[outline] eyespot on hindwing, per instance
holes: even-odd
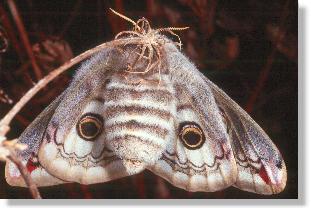
[[[193,150],[201,148],[205,141],[205,137],[203,131],[199,125],[197,123],[193,122],[189,122],[185,121],[187,122],[182,122],[179,127],[179,134],[178,132],[179,137],[183,144],[187,149]]]
[[[100,115],[92,113],[86,113],[80,118],[76,126],[76,129],[79,136],[83,139],[87,141],[92,141],[98,137],[101,134],[103,126],[103,119]]]

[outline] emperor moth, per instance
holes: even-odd
[[[48,186],[72,182],[84,184],[101,183],[136,174],[147,169],[162,177],[175,186],[190,191],[200,191],[213,192],[233,186],[243,190],[263,194],[273,194],[281,192],[285,188],[287,176],[285,163],[279,151],[268,136],[248,114],[219,88],[201,73],[189,59],[181,53],[174,42],[161,33],[166,32],[176,35],[173,31],[179,28],[151,29],[146,19],[140,19],[135,25],[134,30],[120,33],[116,38],[118,44],[106,48],[86,62],[79,68],[70,86],[45,109],[28,127],[19,138],[19,142],[28,145],[28,149],[19,153],[37,186]],[[15,186],[26,186],[17,168],[11,161],[6,164],[6,179],[9,184]]]

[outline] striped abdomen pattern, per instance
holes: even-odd
[[[152,163],[159,159],[167,144],[175,138],[175,125],[174,121],[176,114],[176,101],[174,95],[174,90],[166,77],[162,77],[161,85],[154,83],[149,83],[143,80],[134,84],[121,76],[111,77],[110,81],[106,86],[104,97],[104,129],[106,140],[106,145],[113,150],[116,154],[122,158],[134,160],[143,160]]]

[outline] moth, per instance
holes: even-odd
[[[178,45],[162,33],[166,32],[176,35],[173,31],[181,28],[172,28],[152,29],[146,19],[140,19],[136,23],[130,20],[134,25],[134,30],[119,33],[109,46],[83,64],[78,70],[69,87],[40,114],[20,136],[19,142],[28,145],[28,149],[19,153],[37,186],[49,186],[73,182],[84,184],[101,183],[136,174],[148,169],[177,187],[193,192],[198,191],[213,192],[233,186],[243,190],[263,194],[277,194],[285,188],[287,176],[285,163],[279,151],[268,136],[248,114],[219,88],[201,73],[189,59],[178,50]],[[6,166],[6,181],[13,186],[26,186],[14,163],[8,162]]]

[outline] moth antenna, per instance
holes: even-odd
[[[186,30],[190,28],[191,27],[165,27],[167,28],[163,28],[157,29],[160,31],[177,31]]]
[[[140,27],[136,24],[137,23],[128,17],[126,17],[126,16],[121,14],[117,12],[111,8],[109,8],[113,13],[126,20],[131,23],[140,30]]]
[[[161,28],[157,30],[160,32],[168,32],[174,36],[176,36],[177,37],[179,42],[178,45],[181,51],[181,49],[182,43],[180,38],[181,37],[172,31],[179,31],[189,29],[189,27],[168,27],[166,28]]]

